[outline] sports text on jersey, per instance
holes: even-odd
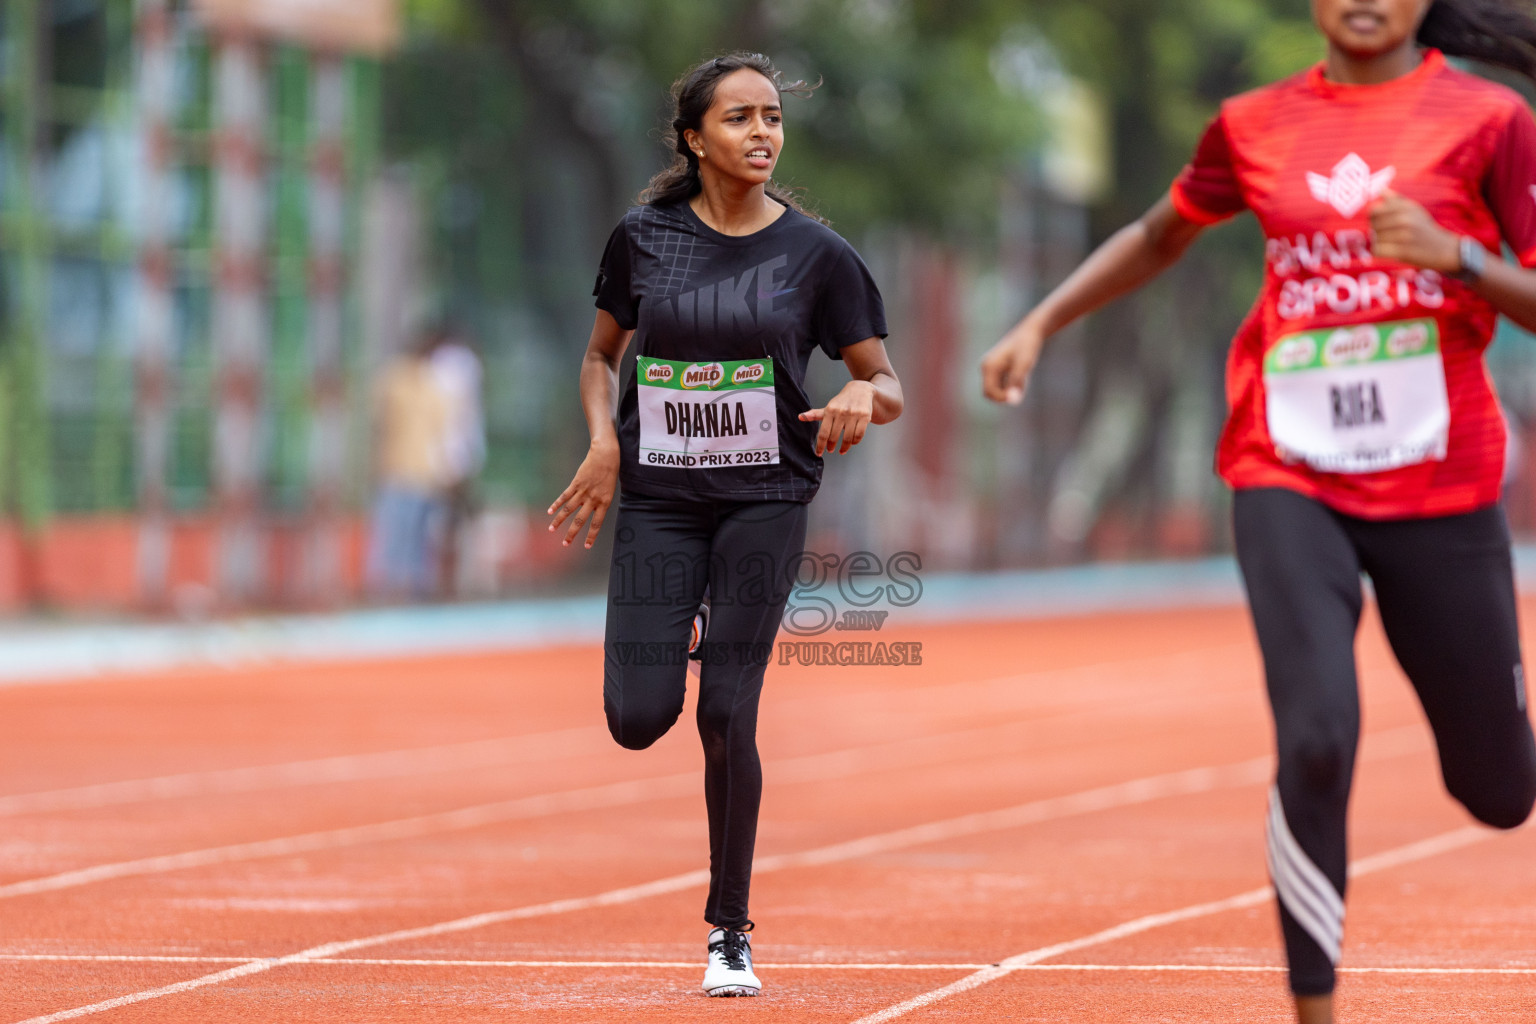
[[[1342,315],[1393,313],[1414,306],[1438,310],[1445,302],[1442,276],[1435,271],[1404,267],[1391,270],[1371,269],[1375,262],[1366,232],[1355,229],[1342,229],[1331,233],[1323,231],[1267,239],[1266,250],[1271,270],[1281,281],[1275,309],[1282,319],[1293,320],[1328,314]]]

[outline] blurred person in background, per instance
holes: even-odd
[[[369,593],[379,600],[426,600],[436,595],[439,564],[432,537],[443,514],[445,489],[450,478],[447,441],[452,414],[449,398],[434,367],[433,356],[443,339],[440,330],[423,331],[410,349],[388,362],[376,384],[374,399],[377,485],[371,526],[368,568]]]
[[[483,367],[470,338],[460,323],[444,322],[433,331],[438,340],[430,355],[431,368],[446,405],[443,438],[444,477],[442,488],[442,521],[437,539],[439,558],[437,578],[440,596],[455,596],[466,531],[475,513],[475,482],[486,458],[486,439],[482,397]]]
[[[1483,360],[1499,315],[1536,330],[1536,122],[1520,95],[1447,65],[1446,53],[1504,66],[1536,81],[1536,19],[1529,4],[1512,0],[1312,0],[1314,20],[1328,43],[1325,61],[1301,74],[1225,102],[1167,197],[1107,241],[986,354],[982,387],[988,399],[1017,403],[1045,340],[1074,320],[1141,285],[1177,261],[1205,227],[1250,209],[1267,235],[1265,286],[1233,344],[1228,365],[1229,419],[1218,450],[1218,471],[1234,489],[1235,541],[1263,659],[1276,731],[1278,764],[1268,815],[1268,852],[1299,1021],[1331,1022],[1347,875],[1346,816],[1360,726],[1353,642],[1362,608],[1361,571],[1371,576],[1384,629],[1431,722],[1447,789],[1483,824],[1512,829],[1526,820],[1536,799],[1536,750],[1527,713],[1508,528],[1499,502],[1506,433]],[[1518,262],[1500,258],[1507,242]]]
[[[807,94],[805,83],[785,85],[768,57],[742,53],[709,60],[674,84],[673,163],[655,177],[609,239],[596,288],[598,311],[581,372],[581,396],[591,435],[589,454],[549,511],[568,545],[585,529],[590,549],[621,481],[605,639],[604,702],[611,735],[627,749],[646,749],[669,730],[683,710],[691,622],[702,639],[697,724],[705,752],[711,876],[704,917],[710,926],[703,988],[712,996],[755,996],[761,988],[752,966],[748,901],[762,782],[755,729],[765,670],[804,545],[808,504],[820,485],[823,452],[849,452],[871,424],[895,420],[904,399],[886,354],[884,305],[872,277],[852,247],[771,180],[784,142],[780,93]],[[816,349],[845,362],[852,380],[823,408],[813,410],[803,384],[808,360]],[[620,359],[632,338],[639,357],[613,418]],[[695,618],[707,591],[711,603],[707,620]]]

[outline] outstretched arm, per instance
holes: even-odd
[[[1078,268],[1000,340],[982,360],[983,394],[992,401],[1016,404],[1022,401],[1025,385],[1046,339],[1072,322],[1146,283],[1177,261],[1206,226],[1183,217],[1166,195],[1140,218],[1105,240]]]
[[[575,539],[584,523],[590,523],[584,547],[591,548],[605,518],[617,484],[620,461],[619,443],[613,420],[613,409],[618,386],[617,374],[620,361],[633,333],[622,329],[609,312],[598,310],[580,373],[580,394],[591,437],[589,451],[571,482],[547,511],[553,518],[548,529],[553,532],[569,519],[571,523],[561,544],[568,545]]]

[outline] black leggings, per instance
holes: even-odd
[[[1347,859],[1345,819],[1360,727],[1353,642],[1362,606],[1360,573],[1370,575],[1386,637],[1420,699],[1437,743],[1443,779],[1450,793],[1481,822],[1500,828],[1514,828],[1526,819],[1536,798],[1536,748],[1527,716],[1508,528],[1499,506],[1441,518],[1369,521],[1340,514],[1311,499],[1281,488],[1237,491],[1234,507],[1237,552],[1262,653],[1277,735],[1278,767],[1268,821],[1268,850],[1290,969],[1291,988],[1299,996],[1331,993],[1342,928]]]
[[[697,722],[706,758],[705,793],[709,824],[711,881],[704,917],[711,926],[749,928],[748,901],[762,780],[756,737],[757,710],[767,664],[806,537],[807,505],[793,502],[710,502],[622,494],[618,507],[605,639],[604,706],[611,734],[622,746],[645,749],[667,732],[683,711],[690,626],[707,587],[712,611],[702,653]]]

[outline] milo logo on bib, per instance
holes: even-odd
[[[1450,417],[1436,320],[1419,320],[1353,325],[1289,335],[1278,340],[1265,355],[1263,369],[1267,423],[1278,454],[1287,461],[1303,462],[1320,471],[1339,473],[1375,472],[1445,457]]]
[[[721,363],[711,363],[707,364],[693,364],[682,370],[681,379],[681,386],[686,389],[714,388],[725,379],[725,371]]]
[[[772,359],[688,363],[640,356],[637,366],[640,422],[639,460],[645,465],[685,469],[711,469],[779,463],[777,416]]]
[[[1329,366],[1341,366],[1369,362],[1381,349],[1381,339],[1376,329],[1369,326],[1337,330],[1328,335],[1323,351],[1323,364]]]

